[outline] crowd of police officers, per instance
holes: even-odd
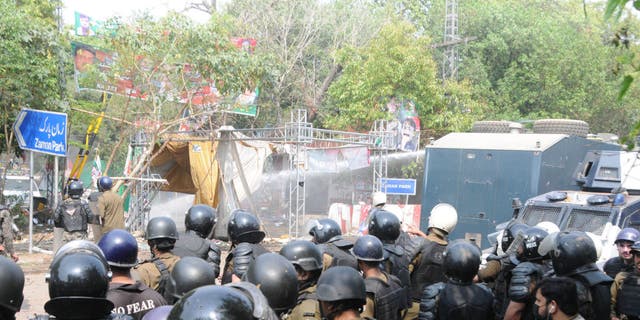
[[[619,256],[606,262],[603,273],[595,264],[598,257],[597,247],[589,234],[579,231],[559,232],[558,227],[547,221],[532,227],[512,220],[481,270],[481,249],[471,241],[447,239],[457,222],[457,212],[453,206],[443,203],[431,209],[426,234],[411,225],[403,228],[397,216],[385,208],[385,195],[373,194],[374,207],[368,216],[368,233],[351,242],[343,237],[340,226],[332,219],[313,220],[309,233],[311,240],[293,240],[285,244],[278,253],[272,253],[262,244],[265,234],[256,215],[243,210],[234,210],[227,224],[230,248],[223,262],[220,248],[209,238],[217,221],[217,211],[206,205],[194,205],[185,214],[185,232],[179,234],[175,222],[167,217],[155,217],[148,222],[145,237],[151,252],[151,259],[139,261],[137,240],[126,230],[114,229],[103,234],[96,244],[86,240],[70,240],[55,253],[47,277],[50,300],[44,305],[47,315],[34,315],[33,319],[243,319],[503,319],[640,319],[640,233],[634,228],[624,228],[616,239]],[[23,301],[24,273],[12,259],[0,257],[0,319],[14,319]],[[78,190],[71,189],[75,200]]]

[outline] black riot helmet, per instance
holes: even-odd
[[[539,254],[538,249],[540,245],[544,238],[548,236],[548,232],[543,229],[539,227],[530,227],[524,231],[523,236],[522,250],[520,254],[518,254],[518,259],[521,261],[534,261],[541,260],[548,257]]]
[[[367,261],[382,261],[385,259],[384,254],[384,250],[382,242],[378,238],[374,236],[369,235],[365,235],[358,238],[353,246],[350,251],[358,260]]]
[[[67,189],[67,193],[71,198],[75,199],[79,199],[83,193],[83,186],[82,182],[75,180],[68,185]]]
[[[138,246],[136,239],[130,233],[125,230],[119,229],[114,229],[103,235],[98,243],[98,247],[102,250],[109,265],[114,267],[129,268],[133,267],[137,264]]]
[[[48,313],[54,315],[58,318],[67,319],[95,318],[109,314],[114,306],[112,302],[106,299],[110,278],[110,272],[104,260],[97,254],[86,251],[70,251],[54,258],[50,268],[48,278],[49,295],[51,299],[43,306]]]
[[[228,222],[227,231],[232,243],[240,243],[244,242],[253,243],[259,243],[265,238],[265,233],[261,230],[259,219],[253,214],[243,210],[239,209],[233,211],[231,217]]]
[[[170,287],[172,296],[179,299],[187,292],[193,289],[207,285],[214,285],[217,276],[211,266],[204,259],[189,256],[181,258],[174,266],[174,267],[170,274]]]
[[[400,234],[400,221],[397,216],[390,212],[381,208],[373,213],[373,217],[370,218],[368,226],[369,234],[373,235],[380,239],[384,243],[392,243],[396,241]]]
[[[305,240],[293,240],[282,247],[279,253],[293,264],[298,266],[305,271],[311,271],[323,269],[322,251],[313,242]]]
[[[502,250],[506,252],[507,250],[520,232],[523,232],[530,227],[525,224],[513,221],[508,225],[504,231],[502,236],[501,243]]]
[[[98,190],[102,192],[102,191],[106,191],[111,189],[113,185],[113,182],[111,178],[107,176],[103,176],[98,179],[97,184]]]
[[[319,301],[334,302],[345,300],[360,300],[364,306],[366,300],[365,281],[358,271],[350,267],[342,266],[336,266],[330,268],[323,272],[318,280],[316,294]]]
[[[341,229],[337,222],[332,219],[326,218],[322,218],[324,219],[315,220],[309,229],[309,235],[313,236],[313,240],[315,243],[322,244],[334,239],[336,237],[341,237],[342,233]]]
[[[443,269],[446,277],[453,282],[463,284],[471,283],[474,277],[477,273],[481,262],[481,251],[476,245],[462,239],[458,239],[450,243],[444,253]]]
[[[167,320],[216,320],[220,319],[231,320],[242,320],[253,319],[252,312],[253,307],[251,301],[242,293],[238,290],[231,287],[214,285],[200,287],[185,294],[174,306],[168,316]]]
[[[178,233],[176,225],[174,221],[169,217],[163,216],[155,217],[149,220],[146,230],[146,240],[161,239],[169,239],[178,240]]]
[[[103,252],[100,247],[91,241],[85,240],[73,240],[60,247],[56,252],[53,258],[51,265],[53,265],[56,261],[58,259],[66,254],[74,252],[82,252],[89,253],[95,255],[103,262],[106,269],[110,268]]]
[[[580,231],[565,231],[548,235],[541,243],[538,250],[539,254],[543,256],[547,254],[551,256],[553,268],[557,275],[562,276],[569,274],[579,267],[597,262],[597,252],[595,244],[591,238],[587,233]]]
[[[271,307],[277,314],[286,311],[295,306],[298,295],[298,286],[297,273],[292,263],[284,257],[275,253],[266,253],[257,257],[249,265],[243,280],[247,281],[257,286],[262,292],[267,299]]]
[[[195,231],[199,236],[203,238],[207,238],[211,232],[215,225],[217,221],[217,210],[216,210],[210,206],[202,204],[198,204],[193,206],[189,208],[185,216],[185,229]]]
[[[0,307],[9,310],[14,313],[18,312],[20,310],[23,300],[23,291],[25,278],[22,269],[13,261],[3,256],[0,256],[0,283],[2,286],[2,290],[0,290]]]

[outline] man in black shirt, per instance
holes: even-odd
[[[166,300],[157,292],[139,281],[134,280],[131,276],[130,269],[137,264],[138,245],[135,239],[131,234],[124,230],[120,229],[114,229],[105,234],[100,240],[98,245],[104,253],[113,275],[109,287],[107,294],[107,299],[114,303],[114,313],[126,314],[132,316],[134,319],[139,320],[148,312],[157,307],[167,304]]]

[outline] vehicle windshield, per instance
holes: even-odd
[[[611,211],[574,208],[571,211],[568,221],[566,230],[571,231],[584,231],[593,233],[597,235],[602,235],[602,234],[611,214]]]
[[[555,223],[556,225],[560,222],[562,207],[554,206],[544,206],[530,205],[532,206],[527,206],[522,214],[522,221],[526,224],[532,226],[536,225],[541,222],[545,221],[549,221]]]
[[[7,178],[5,181],[4,191],[20,191],[29,192],[29,179],[15,179]]]

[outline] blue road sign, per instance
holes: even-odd
[[[63,113],[29,109],[22,109],[17,117],[13,127],[19,147],[22,149],[59,156],[66,156],[67,144],[67,115]]]
[[[384,178],[380,178],[381,186],[381,191],[387,194],[402,195],[416,195],[416,179],[402,179]]]

